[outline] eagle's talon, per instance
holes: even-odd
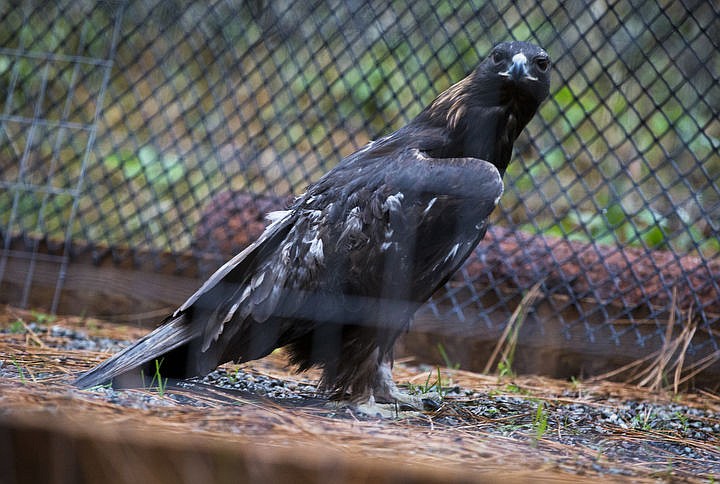
[[[420,410],[415,406],[411,404],[403,402],[397,402],[396,404],[400,411],[416,411]]]
[[[436,411],[440,409],[442,404],[440,401],[430,398],[422,398],[423,410],[428,411]]]

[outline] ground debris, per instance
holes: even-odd
[[[244,438],[258,439],[265,444],[285,447],[329,444],[347,453],[478,472],[493,469],[521,469],[555,473],[580,481],[591,476],[638,481],[657,478],[707,482],[720,477],[720,398],[710,394],[652,394],[627,385],[608,382],[567,382],[531,376],[510,378],[397,362],[394,378],[410,392],[439,392],[443,397],[439,410],[396,420],[378,420],[329,406],[323,396],[317,394],[317,371],[298,375],[288,368],[282,350],[251,364],[222,366],[205,377],[126,390],[99,387],[85,391],[70,385],[75,376],[135,339],[143,330],[79,318],[35,319],[15,309],[12,315],[0,317],[0,417],[47,411],[76,417],[87,413],[104,422],[116,422],[145,429],[153,427],[196,432],[223,439]]]

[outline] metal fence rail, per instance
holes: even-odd
[[[468,73],[496,42],[510,39],[531,40],[543,46],[555,61],[551,97],[519,141],[506,178],[506,192],[493,224],[509,229],[491,234],[490,247],[505,253],[504,261],[531,261],[541,253],[551,261],[532,270],[501,274],[491,265],[468,269],[424,310],[439,315],[452,314],[492,328],[506,323],[492,312],[512,313],[520,294],[541,279],[543,293],[573,295],[555,308],[564,328],[585,327],[588,340],[598,337],[596,322],[601,319],[611,338],[634,333],[639,346],[649,337],[664,339],[668,310],[684,318],[691,312],[705,338],[689,350],[702,353],[719,351],[720,290],[713,274],[720,273],[720,55],[720,12],[714,1],[546,2],[524,8],[511,2],[423,1],[408,2],[282,1],[264,2],[159,0],[100,2],[65,2],[4,2],[0,10],[0,283],[8,258],[25,257],[30,263],[22,297],[13,303],[24,305],[32,288],[32,261],[48,257],[59,263],[54,308],[62,294],[63,266],[70,263],[73,243],[110,248],[116,258],[192,253],[221,261],[237,233],[256,230],[254,215],[240,216],[248,201],[262,198],[258,210],[279,205],[359,146],[406,123],[442,90]],[[40,252],[38,241],[63,243],[61,253]],[[27,249],[20,254],[11,243],[25,237]],[[582,263],[574,274],[568,274],[568,263]],[[639,316],[635,309],[643,304],[651,309]],[[672,308],[673,290],[682,296]],[[590,306],[577,298],[599,301]],[[650,323],[655,331],[639,332]]]

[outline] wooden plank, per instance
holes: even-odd
[[[98,264],[91,263],[86,256],[68,264],[57,311],[61,314],[85,315],[114,320],[121,319],[125,322],[156,323],[163,317],[157,315],[164,310],[169,312],[195,291],[202,283],[201,279],[138,267],[134,268],[117,265],[105,258]],[[37,309],[49,310],[54,297],[61,265],[56,261],[36,260],[33,267],[34,272],[27,306]],[[0,289],[0,301],[11,304],[18,304],[22,296],[27,273],[30,267],[29,258],[9,257]]]

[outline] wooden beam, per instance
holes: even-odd
[[[36,254],[13,250],[8,254],[3,278],[0,282],[0,302],[17,305],[27,290],[26,285],[28,271],[33,270],[28,295],[27,306],[41,310],[49,310],[58,287],[61,291],[57,312],[61,314],[87,315],[110,320],[154,324],[163,318],[162,313],[171,311],[197,289],[203,281],[198,277],[198,261],[188,256],[180,257],[186,268],[183,272],[177,270],[178,263],[175,257],[169,254],[129,254],[118,263],[110,250],[99,250],[78,246],[66,267],[64,277],[60,282],[62,258],[54,255]]]

